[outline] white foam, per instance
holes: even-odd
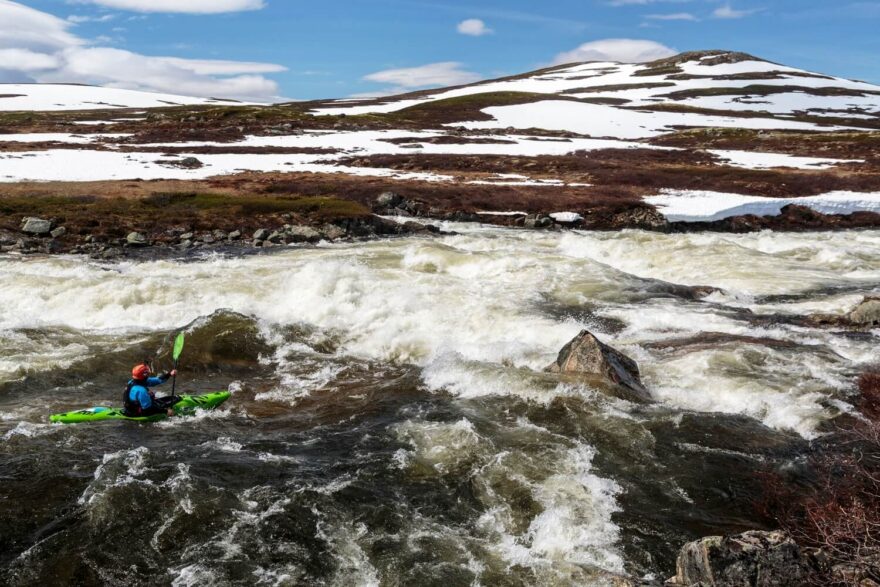
[[[562,386],[541,371],[582,327],[601,328],[601,319],[622,320],[624,329],[602,339],[639,359],[663,402],[689,409],[709,409],[688,396],[698,383],[686,383],[686,359],[680,364],[681,381],[663,372],[667,356],[644,349],[647,342],[711,332],[782,339],[818,347],[767,365],[790,379],[795,371],[804,384],[797,392],[767,396],[772,408],[791,414],[789,420],[766,414],[749,395],[749,385],[731,372],[715,371],[712,384],[724,397],[715,402],[731,412],[753,415],[770,425],[806,432],[827,414],[816,408],[841,395],[837,388],[847,361],[867,362],[874,348],[869,342],[789,327],[755,328],[730,310],[767,307],[754,301],[765,295],[800,295],[825,288],[867,288],[880,281],[880,234],[876,232],[791,234],[665,234],[637,231],[611,233],[518,231],[492,227],[451,225],[463,234],[430,240],[416,238],[291,250],[268,256],[208,260],[187,265],[166,261],[100,264],[61,257],[19,260],[0,257],[0,329],[20,334],[28,329],[85,333],[89,338],[140,340],[152,329],[168,331],[224,308],[256,317],[266,333],[281,325],[304,324],[321,333],[333,333],[335,354],[312,358],[307,347],[283,347],[269,360],[285,383],[258,399],[295,403],[304,395],[332,387],[339,366],[352,358],[419,365],[428,388],[467,397],[511,394],[537,403],[561,396],[594,397],[595,389]],[[666,298],[645,301],[645,279],[720,287],[725,291],[705,303]],[[21,357],[20,368],[38,371],[52,369],[66,342],[49,338],[32,341],[33,349]],[[565,319],[552,308],[591,308],[595,318]],[[828,362],[819,358],[823,348],[834,348],[840,358]],[[229,418],[231,408],[203,413],[203,418]],[[832,375],[827,381],[809,367],[824,364]],[[786,302],[773,302],[772,310],[786,313]],[[849,298],[834,303],[842,312]],[[172,418],[159,426],[181,425]]]

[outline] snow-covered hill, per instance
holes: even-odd
[[[38,111],[95,110],[122,108],[153,108],[180,105],[226,104],[234,103],[233,101],[182,96],[103,87],[69,84],[0,84],[0,111]]]
[[[297,193],[305,181],[305,192],[363,194],[381,190],[412,190],[427,209],[502,213],[542,210],[579,216],[592,227],[642,226],[663,214],[674,220],[712,222],[735,216],[776,214],[792,202],[825,214],[880,213],[880,86],[800,70],[727,50],[683,54],[647,64],[595,63],[569,64],[493,81],[377,99],[317,101],[226,108],[223,101],[74,85],[0,85],[0,110],[61,111],[32,117],[0,111],[0,185],[30,181],[93,182],[143,179],[200,182],[251,177],[284,184],[275,188],[261,184],[253,189]],[[839,226],[840,219],[785,218],[779,222],[799,227]],[[846,226],[880,226],[880,218],[858,216]]]
[[[840,130],[842,125],[875,127],[880,121],[880,86],[810,72],[765,61],[743,53],[709,51],[682,54],[672,58],[645,64],[594,62],[560,66],[520,76],[449,89],[371,100],[349,100],[326,104],[313,110],[316,115],[387,114],[430,105],[442,108],[443,101],[482,94],[523,93],[520,104],[490,106],[481,110],[493,120],[462,121],[461,126],[474,129],[507,128],[534,128],[620,138],[641,138],[668,132],[675,127],[690,126],[801,130]]]

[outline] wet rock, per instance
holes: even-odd
[[[598,340],[591,332],[585,330],[562,348],[555,363],[545,370],[554,373],[567,373],[597,376],[615,385],[621,386],[633,393],[636,398],[646,401],[651,399],[650,394],[641,382],[639,369],[636,362],[622,353]]]
[[[66,235],[67,231],[66,227],[60,227],[56,228],[50,232],[51,237],[54,238],[60,238]]]
[[[698,301],[716,293],[723,293],[722,289],[710,286],[690,286],[660,281],[651,281],[644,285],[643,290],[651,294],[655,294],[666,295],[677,298],[694,301]]]
[[[266,229],[261,228],[255,231],[253,235],[253,239],[257,241],[263,241],[267,240],[271,233]]]
[[[669,581],[670,585],[693,587],[706,585],[716,587],[783,587],[810,584],[818,578],[818,572],[810,555],[803,551],[786,533],[779,531],[772,532],[750,531],[739,535],[727,537],[707,537],[687,544],[681,549],[677,562],[677,574]]]
[[[127,235],[125,242],[130,246],[137,247],[141,247],[149,245],[147,238],[143,233],[137,232],[132,232]]]
[[[293,226],[286,232],[292,242],[318,242],[321,238],[321,233],[315,229],[308,226]]]
[[[279,244],[285,241],[285,237],[281,232],[275,231],[270,234],[265,240],[273,244]]]
[[[873,327],[880,326],[880,298],[876,297],[867,297],[861,302],[846,315],[846,319],[852,324],[864,327]]]
[[[52,229],[51,221],[35,217],[27,217],[22,220],[21,229],[22,232],[33,235],[44,235],[49,234]]]
[[[193,247],[193,241],[188,239],[183,241],[179,244],[180,248],[185,250]]]
[[[880,297],[866,297],[845,315],[833,314],[813,314],[796,320],[797,323],[811,327],[841,328],[858,330],[863,329],[868,329],[880,326]]]
[[[547,228],[553,225],[554,221],[549,216],[537,215],[525,217],[522,225],[526,228],[540,229],[541,228]]]
[[[215,240],[216,241],[220,241],[227,240],[227,234],[225,231],[217,229],[212,232],[212,235]]]
[[[330,224],[326,224],[321,228],[324,238],[331,241],[336,240],[343,238],[346,234],[345,230],[336,225]]]
[[[242,236],[242,232],[238,230],[237,230],[230,232],[227,237],[228,240],[232,241],[239,240]]]
[[[194,239],[195,237],[194,233],[190,232],[186,232],[186,233],[181,234],[179,238],[181,241],[190,240],[190,241]]]

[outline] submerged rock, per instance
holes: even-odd
[[[546,369],[547,372],[580,374],[598,376],[612,384],[621,386],[634,393],[637,398],[646,401],[651,399],[650,394],[641,382],[638,365],[634,360],[600,341],[589,331],[583,330],[580,334],[562,348],[558,356],[557,360]]]
[[[687,544],[681,549],[676,566],[677,574],[668,582],[673,586],[691,587],[702,586],[725,587],[784,587],[811,584],[811,579],[818,579],[818,571],[811,556],[805,552],[784,532],[749,531],[739,535],[727,537],[716,536],[703,538]]]

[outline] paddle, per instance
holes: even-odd
[[[173,354],[174,370],[176,371],[178,367],[180,355],[181,355],[184,347],[185,335],[183,331],[181,331],[176,338],[174,345]],[[174,374],[172,385],[172,397],[175,397],[176,385],[176,373]]]

